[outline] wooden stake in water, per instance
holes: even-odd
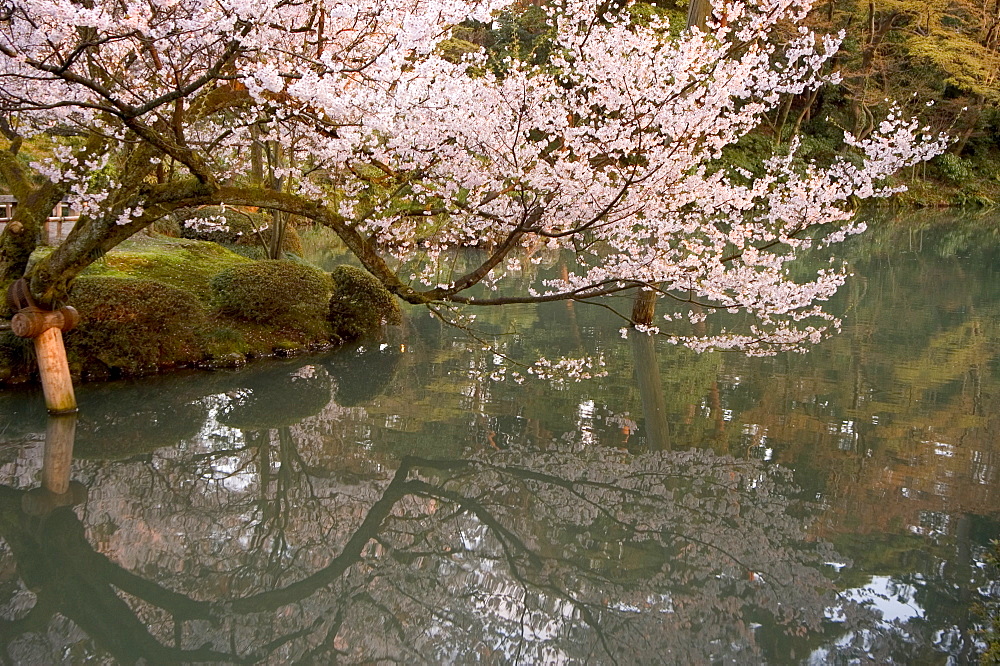
[[[42,487],[56,495],[63,495],[69,491],[72,462],[72,456],[77,418],[76,413],[50,417],[47,425],[41,479]]]
[[[31,299],[26,280],[20,280],[13,284],[8,292],[8,300],[12,309],[17,311],[11,322],[11,328],[16,336],[33,339],[46,405],[51,414],[64,414],[78,411],[66,355],[62,332],[72,329],[79,321],[79,315],[75,309],[67,306],[54,311],[45,310],[36,306]]]

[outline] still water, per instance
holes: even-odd
[[[37,391],[0,391],[0,654],[7,663],[169,663],[174,662],[324,663],[971,663],[983,647],[977,603],[1000,595],[997,572],[986,563],[1000,524],[1000,250],[994,218],[871,233],[851,245],[847,256],[855,275],[831,309],[844,315],[844,331],[808,353],[752,360],[735,354],[696,354],[644,337],[621,339],[613,313],[601,308],[562,304],[483,311],[475,324],[493,350],[418,310],[383,339],[328,355],[261,362],[241,371],[189,372],[144,380],[79,386],[79,418],[48,421]],[[496,380],[498,352],[517,358],[602,355],[608,376],[583,382]],[[561,269],[559,257],[548,257],[537,270],[552,275]]]

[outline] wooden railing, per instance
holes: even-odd
[[[80,217],[79,212],[75,210],[66,202],[62,202],[56,205],[48,219],[42,232],[40,241],[46,245],[61,241],[68,234]],[[16,203],[10,195],[0,195],[0,233],[12,219]]]

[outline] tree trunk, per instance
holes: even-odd
[[[645,289],[640,289],[637,293],[635,298],[631,317],[633,325],[637,324],[647,326],[652,324],[655,314],[655,310],[658,293],[656,291]]]
[[[24,276],[32,253],[37,247],[39,236],[43,230],[49,215],[62,198],[63,190],[48,183],[19,200],[11,220],[0,236],[0,295],[5,294],[9,285]],[[0,298],[0,314],[14,315],[7,310],[6,298]]]
[[[271,231],[267,253],[269,259],[280,259],[282,255],[282,246],[284,241],[285,229],[289,216],[283,211],[273,210],[272,214]],[[275,140],[271,144],[270,179],[270,188],[276,192],[282,192],[286,180],[278,173],[285,165],[285,154],[284,147]]]
[[[712,3],[708,0],[691,0],[689,7],[689,11],[687,21],[687,28],[696,27],[704,31],[707,27],[708,20],[712,15]]]
[[[654,320],[657,297],[657,292],[650,290],[640,290],[637,294],[633,305],[632,318],[633,325],[637,324],[649,326]],[[687,21],[687,28],[696,27],[706,31],[708,20],[712,15],[712,3],[708,0],[691,0]]]

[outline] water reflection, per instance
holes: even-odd
[[[973,604],[997,590],[996,573],[983,564],[988,541],[998,536],[1000,474],[1000,289],[994,252],[967,242],[966,228],[953,224],[948,232],[924,231],[922,252],[897,251],[908,243],[875,234],[853,248],[854,279],[835,305],[845,315],[845,331],[807,355],[757,359],[685,352],[644,336],[621,341],[613,316],[584,307],[514,308],[481,313],[478,326],[497,341],[488,351],[418,311],[395,337],[341,354],[268,363],[242,370],[81,387],[72,478],[89,492],[75,506],[36,510],[24,498],[40,490],[46,420],[40,398],[0,392],[0,537],[0,617],[5,618],[2,649],[15,662],[130,660],[147,650],[153,661],[507,661],[845,662],[912,663],[974,660],[978,649]],[[493,382],[497,351],[515,358],[604,355],[609,376],[586,384]],[[130,618],[91,627],[81,601],[62,601],[63,589]],[[542,278],[562,271],[555,260],[535,268]],[[91,582],[64,579],[90,570]]]
[[[250,432],[242,449],[210,452],[216,465],[223,454],[255,479],[233,485],[230,477],[206,472],[206,453],[195,449],[154,453],[147,461],[127,466],[78,465],[78,473],[91,481],[83,519],[64,505],[43,513],[25,510],[27,492],[0,485],[0,532],[23,583],[4,608],[3,637],[8,656],[18,661],[48,662],[70,646],[82,657],[109,654],[121,662],[260,661],[369,660],[473,661],[675,660],[686,663],[761,657],[760,636],[817,632],[836,597],[825,563],[836,557],[828,545],[808,537],[809,506],[789,497],[785,472],[706,451],[630,453],[600,448],[540,451],[515,450],[459,459],[404,458],[373,473],[348,475],[333,461],[309,466],[307,446],[282,425],[266,435]],[[72,430],[55,427],[48,432],[60,438]]]

